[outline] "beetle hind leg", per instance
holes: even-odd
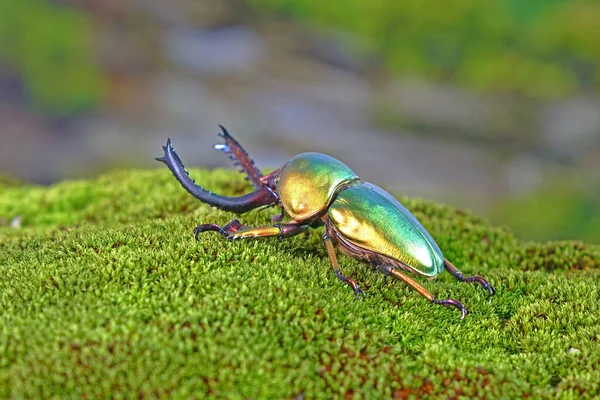
[[[431,302],[438,305],[449,306],[457,308],[461,313],[460,319],[464,319],[468,312],[467,308],[459,301],[450,298],[446,299],[437,299],[426,289],[414,280],[408,276],[393,267],[385,265],[379,265],[377,267],[379,271],[386,275],[393,276],[402,280]]]
[[[465,277],[463,273],[459,270],[451,263],[446,259],[444,259],[444,265],[450,274],[456,278],[459,282],[477,283],[481,285],[485,290],[487,290],[490,296],[495,294],[495,288],[489,284],[484,278],[479,276]]]
[[[366,297],[366,295],[362,288],[352,279],[344,275],[341,270],[336,256],[332,238],[328,232],[323,235],[322,241],[326,248],[335,273],[337,278],[343,282],[351,286],[355,294],[355,298],[357,299],[361,296]]]

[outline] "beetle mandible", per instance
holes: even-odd
[[[168,138],[163,157],[155,158],[166,164],[180,184],[191,194],[203,202],[225,211],[241,214],[259,207],[281,206],[283,212],[272,217],[274,225],[259,227],[244,226],[236,219],[222,227],[215,224],[203,224],[193,229],[196,240],[201,232],[216,231],[230,240],[265,237],[287,238],[301,233],[310,228],[325,226],[325,232],[322,239],[337,278],[351,286],[357,298],[365,293],[355,281],[342,273],[335,253],[334,244],[338,246],[344,254],[367,263],[384,274],[401,279],[434,304],[457,307],[460,311],[462,320],[469,310],[460,302],[453,299],[438,299],[405,273],[416,273],[426,277],[434,277],[445,269],[459,281],[478,283],[493,296],[495,289],[481,276],[466,277],[454,265],[444,258],[440,249],[432,237],[408,209],[387,192],[373,184],[360,181],[358,176],[346,165],[330,156],[313,152],[300,154],[287,161],[282,167],[264,176],[245,151],[223,126],[219,125],[225,143],[214,145],[216,149],[223,150],[235,164],[241,167],[256,188],[250,193],[235,198],[214,194],[196,184],[190,177]],[[287,214],[289,222],[282,222]]]

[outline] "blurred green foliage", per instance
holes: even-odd
[[[600,37],[597,33],[600,19],[600,2],[596,0],[462,0],[458,1],[430,0],[419,1],[405,0],[331,0],[327,2],[316,0],[249,0],[260,13],[285,15],[317,29],[337,28],[367,40],[368,49],[381,55],[388,70],[394,73],[410,75],[444,82],[449,81],[475,90],[514,93],[541,98],[552,98],[567,95],[581,88],[596,87],[600,81]],[[350,49],[356,43],[349,43]]]
[[[600,16],[600,2],[596,0],[492,0],[483,2],[478,0],[458,0],[451,2],[440,0],[411,1],[407,0],[332,0],[325,2],[314,0],[248,0],[262,15],[287,15],[316,29],[339,29],[350,33],[348,47],[358,51],[369,50],[381,56],[387,69],[396,74],[404,74],[445,82],[449,81],[474,90],[517,93],[544,98],[553,98],[571,93],[581,88],[597,88],[600,81],[600,37],[597,33]],[[96,105],[103,97],[107,88],[105,78],[95,58],[94,29],[90,15],[75,8],[43,0],[11,0],[0,2],[0,60],[21,76],[34,103],[39,109],[54,114],[67,114]]]
[[[496,222],[510,226],[518,237],[537,240],[577,239],[600,244],[600,187],[582,187],[582,179],[563,177],[547,181],[544,186],[532,193],[522,196],[516,196],[497,203],[492,212],[492,219]]]
[[[64,115],[94,106],[102,98],[105,91],[105,80],[94,58],[93,28],[90,18],[81,11],[41,0],[11,0],[0,2],[0,60],[20,75],[35,106],[42,111],[57,115]]]

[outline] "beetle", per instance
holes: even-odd
[[[358,176],[347,166],[339,160],[324,154],[313,152],[299,154],[289,160],[280,168],[264,176],[245,151],[223,126],[219,125],[224,143],[213,145],[216,149],[224,151],[254,185],[255,189],[250,193],[236,197],[231,197],[214,194],[198,185],[192,180],[174,149],[169,138],[163,148],[164,156],[155,158],[167,166],[185,190],[201,201],[222,210],[239,214],[261,207],[281,206],[281,213],[272,217],[273,226],[254,227],[242,225],[236,218],[222,227],[215,224],[202,224],[193,229],[196,240],[199,234],[206,231],[216,231],[230,240],[271,237],[282,239],[297,235],[311,228],[326,226],[322,240],[337,278],[352,287],[356,298],[366,295],[360,286],[352,279],[343,274],[336,255],[334,244],[345,254],[368,264],[381,273],[401,279],[432,303],[445,306],[452,306],[460,310],[460,319],[464,318],[469,311],[462,303],[453,299],[438,299],[406,273],[414,273],[431,279],[446,270],[459,281],[479,284],[493,296],[496,290],[481,276],[466,277],[451,262],[444,258],[438,245],[413,214],[391,195],[374,184],[360,181]],[[286,215],[290,222],[283,222]]]

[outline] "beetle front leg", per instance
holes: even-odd
[[[214,231],[218,232],[230,240],[269,237],[276,237],[281,239],[297,235],[308,229],[309,225],[292,223],[284,224],[279,224],[271,226],[255,227],[250,227],[242,225],[238,220],[234,220],[223,227],[221,227],[215,224],[205,224],[198,226],[194,229],[195,238],[198,239],[199,234],[206,231]]]
[[[451,306],[455,307],[460,310],[461,314],[460,319],[464,319],[468,312],[467,308],[460,302],[456,300],[450,298],[441,300],[435,298],[429,291],[414,280],[391,266],[379,265],[377,267],[379,271],[386,275],[391,275],[402,280],[430,301],[435,304],[447,306]]]
[[[495,294],[495,290],[493,286],[492,286],[483,278],[479,276],[465,277],[463,273],[459,270],[451,263],[446,259],[444,259],[444,265],[450,274],[455,277],[458,281],[463,282],[476,283],[480,284],[483,288],[487,290],[490,296]]]
[[[357,298],[362,294],[365,298],[366,295],[362,288],[352,279],[345,276],[340,269],[339,265],[333,244],[332,238],[330,234],[325,233],[322,238],[323,244],[325,245],[335,273],[337,278],[343,282],[351,286],[355,294],[355,298]]]

